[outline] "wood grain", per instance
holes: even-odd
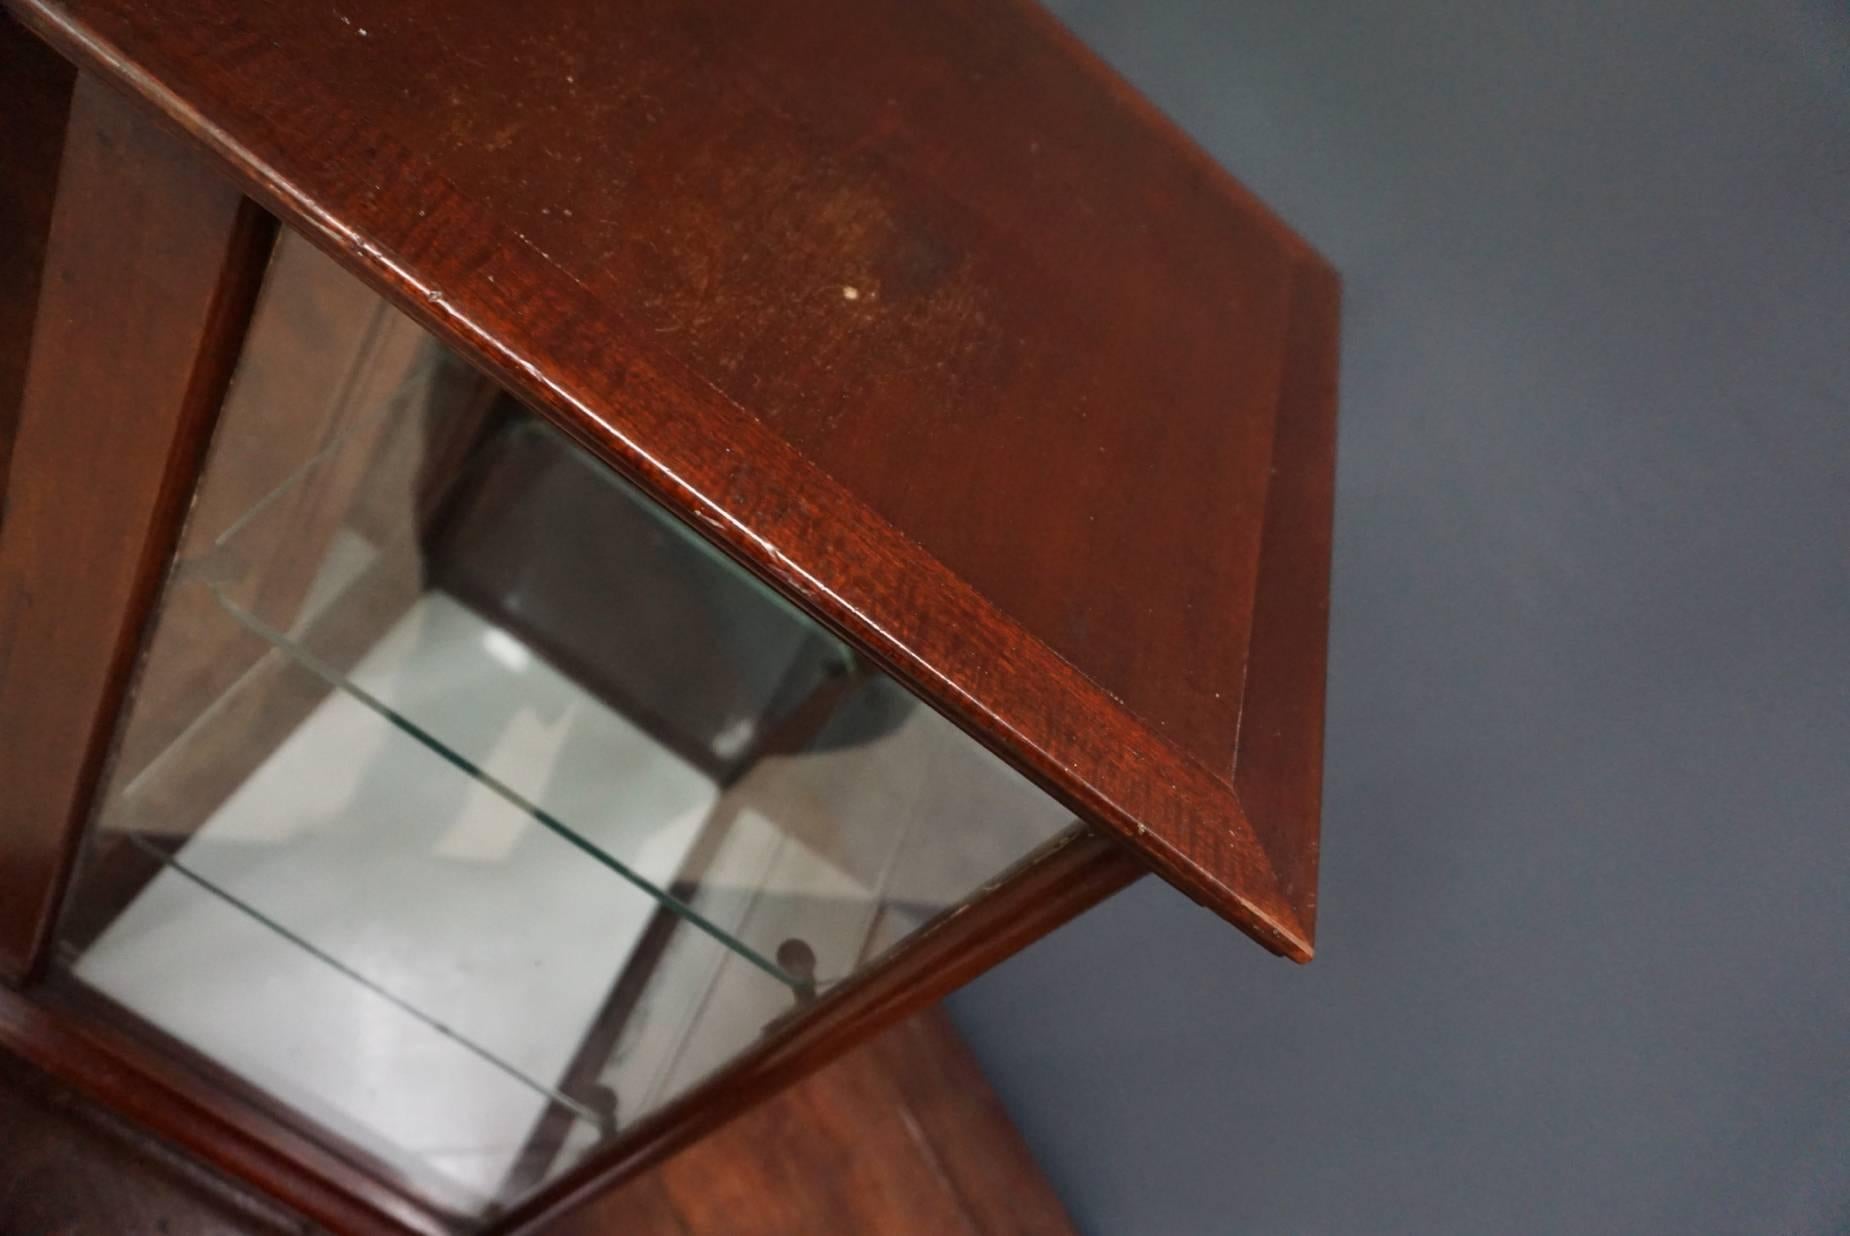
[[[732,0],[614,6],[579,0],[511,7],[481,0],[412,8],[374,0],[330,7],[189,0],[184,19],[147,0],[7,0],[68,55],[124,84],[222,157],[262,200],[735,556],[868,653],[1087,819],[1117,832],[1160,873],[1282,954],[1308,958],[1315,850],[1299,776],[1321,747],[1307,727],[1321,706],[1272,698],[1272,726],[1298,755],[1254,761],[1236,791],[1234,766],[1261,609],[1311,615],[1320,607],[1265,598],[1274,479],[1309,503],[1294,445],[1328,431],[1283,432],[1280,415],[1329,416],[1328,401],[1282,401],[1289,357],[1331,353],[1291,343],[1295,282],[1320,263],[1310,250],[1036,8],[987,0],[812,0],[801,17]],[[1274,674],[1273,692],[1322,691],[1313,661]],[[1267,656],[1306,656],[1307,643],[1272,636]]]
[[[173,549],[208,427],[219,403],[274,229],[191,147],[154,130],[121,98],[87,78],[76,89],[46,261],[46,272],[0,537],[0,786],[0,979],[24,980],[41,964],[79,830],[152,594]]]
[[[921,1142],[929,1146],[935,1169],[956,1195],[971,1228],[982,1236],[1056,1236],[1071,1230],[1064,1210],[971,1054],[940,1009],[932,1009],[901,1022],[860,1049],[898,1092],[897,1106]]]
[[[721,756],[714,739],[740,716],[769,725],[777,721],[778,689],[786,670],[808,669],[806,688],[824,675],[819,658],[791,665],[805,639],[806,622],[764,599],[754,582],[727,563],[693,551],[641,501],[614,485],[602,468],[516,406],[503,418],[504,432],[478,446],[471,483],[458,486],[439,535],[424,543],[432,582],[532,648],[661,744],[723,785],[734,781],[753,758],[749,749]]]
[[[1307,934],[1315,930],[1332,526],[1335,474],[1335,418],[1340,286],[1331,271],[1320,262],[1301,262],[1294,281],[1274,451],[1278,464],[1268,486],[1249,670],[1235,765],[1236,787],[1248,814],[1267,825],[1260,830],[1282,892]]]
[[[879,1233],[883,1236],[1070,1236],[1069,1220],[974,1061],[940,1009],[916,1015],[634,1181],[553,1225],[548,1236],[789,1236],[793,1233]],[[254,1236],[315,1230],[307,1220],[228,1180],[0,1050],[0,1233],[95,1235],[159,1232]]]
[[[75,73],[72,67],[8,17],[0,13],[0,116],[5,116],[6,140],[0,144],[0,259],[0,502],[4,501],[8,465],[26,367],[63,138]]]
[[[692,1090],[644,1118],[613,1143],[592,1153],[506,1213],[496,1232],[538,1235],[578,1208],[591,1203],[775,1093],[808,1076],[879,1031],[920,1010],[1139,877],[1144,869],[1134,853],[1114,840],[1081,830],[1070,833],[1010,874],[990,894],[940,918],[894,948],[881,964],[847,981],[767,1032],[762,1042]]]
[[[0,1048],[19,1056],[78,1093],[229,1176],[235,1177],[329,1230],[359,1236],[440,1236],[451,1228],[432,1211],[323,1148],[259,1106],[247,1103],[226,1087],[207,1082],[92,1009],[82,994],[42,983],[28,996],[0,986]]]
[[[0,1231],[25,1236],[118,1236],[123,1233],[183,1233],[187,1236],[271,1236],[308,1231],[306,1224],[255,1195],[235,1187],[118,1120],[19,1061],[0,1052]]]
[[[681,1152],[637,1180],[554,1224],[553,1236],[633,1233],[637,1236],[785,1236],[791,1233],[881,1233],[885,1236],[1069,1236],[1071,1223],[979,1070],[941,1011],[933,1008],[902,1022],[803,1082]]]

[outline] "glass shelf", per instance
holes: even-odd
[[[330,1137],[367,1151],[453,1209],[475,1215],[509,1202],[706,1077],[785,1019],[1069,829],[1071,815],[642,495],[459,362],[302,241],[285,235],[272,266],[117,738],[82,871],[63,925],[64,955],[76,976],[163,1032],[281,1098]]]
[[[442,658],[445,674],[439,686],[446,695],[457,687],[456,670],[468,656],[453,649],[477,643],[495,665],[462,677],[472,703],[509,695],[504,684],[487,684],[503,667],[520,676],[522,687],[533,682],[528,672],[546,673],[529,651],[505,633],[484,626],[441,596],[421,601],[404,641],[389,643],[388,667],[359,679],[344,675],[293,640],[229,600],[217,585],[207,585],[217,603],[237,624],[266,642],[325,686],[339,692],[466,778],[471,788],[481,790],[627,882],[660,905],[795,990],[805,984],[666,890],[673,873],[650,874],[649,851],[654,835],[635,843],[621,833],[600,841],[591,839],[599,830],[573,828],[488,769],[415,722],[400,706],[428,715],[433,729],[452,730],[451,738],[472,746],[480,731],[474,726],[452,726],[440,705],[396,689],[404,682],[425,683],[412,660],[421,655]],[[638,782],[679,780],[644,776],[624,779],[628,808],[641,799],[652,826],[664,818],[683,822],[701,802],[701,789],[682,784],[648,784],[638,793]],[[413,769],[409,780],[424,787],[442,780],[437,769]],[[360,683],[377,678],[379,690],[399,696],[397,706]],[[586,804],[593,818],[610,818],[602,804]],[[598,748],[604,758],[623,746],[620,740]],[[514,708],[531,709],[533,700],[523,697]],[[406,761],[401,753],[386,762],[394,767]],[[487,760],[507,764],[507,759],[489,754]],[[465,850],[473,843],[464,840],[454,843]],[[515,765],[516,777],[530,765]],[[400,650],[406,640],[417,647]],[[494,738],[482,742],[492,749]]]

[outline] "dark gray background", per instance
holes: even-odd
[[[1103,906],[955,997],[953,1011],[1080,1227],[1092,1234],[1850,1232],[1850,7],[1842,2],[1583,0],[1561,3],[1070,0],[1055,6],[1076,30],[1334,261],[1347,282],[1319,959],[1303,970],[1270,958],[1154,880]]]

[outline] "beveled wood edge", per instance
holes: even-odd
[[[233,1098],[86,1009],[54,980],[20,993],[0,984],[0,1049],[8,1050],[90,1099],[230,1176],[243,1180],[329,1230],[361,1236],[443,1236],[454,1229],[421,1204],[397,1193],[258,1108]]]
[[[831,991],[703,1082],[489,1223],[487,1232],[538,1235],[561,1215],[631,1178],[767,1097],[819,1069],[851,1047],[953,990],[1144,875],[1140,856],[1109,836],[1078,825],[961,906],[897,946],[875,966]],[[331,1230],[361,1236],[438,1236],[457,1230],[460,1219],[385,1181],[378,1169],[349,1162],[243,1086],[218,1085],[181,1057],[111,1017],[109,1002],[67,976],[55,975],[21,992],[0,984],[0,1050],[11,1051],[88,1098]]]
[[[808,1075],[880,1030],[946,994],[1139,878],[1146,870],[1138,854],[1108,835],[1077,825],[970,899],[903,942],[868,970],[824,995],[693,1089],[649,1116],[488,1224],[489,1232],[541,1233],[561,1214],[621,1184],[767,1097]],[[388,1180],[377,1165],[351,1161],[301,1129],[286,1110],[242,1084],[226,1086],[188,1062],[189,1051],[156,1031],[139,1033],[110,1014],[110,1002],[67,976],[55,975],[20,993],[0,986],[0,1049],[10,1050],[126,1118],[337,1232],[431,1235],[457,1230],[462,1220]]]
[[[1285,354],[1275,414],[1272,466],[1266,494],[1240,729],[1233,760],[1235,787],[1280,880],[1280,887],[1308,937],[1314,935],[1320,843],[1321,795],[1335,475],[1336,405],[1341,276],[1317,254],[1307,250],[1294,261]]]
[[[512,1208],[489,1229],[496,1236],[538,1236],[560,1215],[619,1185],[772,1094],[805,1077],[880,1030],[940,998],[1139,878],[1147,870],[1139,855],[1113,837],[1079,824],[981,891],[902,942],[870,968],[802,1008],[800,1014],[770,1030],[760,1043],[678,1098],[649,1115]]]
[[[1040,0],[1005,0],[1032,19],[1062,51],[1110,94],[1114,100],[1186,159],[1191,169],[1213,185],[1221,195],[1240,204],[1245,212],[1262,223],[1293,261],[1307,259],[1321,263],[1323,259],[1293,227],[1203,148],[1186,130],[1124,77]]]
[[[83,67],[112,81],[229,164],[253,196],[542,413],[564,432],[909,687],[1078,815],[1110,829],[1141,852],[1152,870],[1277,954],[1307,962],[1314,947],[1234,789],[1231,774],[1211,771],[1154,734],[1109,693],[989,604],[980,594],[815,468],[744,409],[628,331],[635,355],[609,374],[596,373],[565,358],[611,352],[596,324],[623,320],[519,236],[497,224],[416,156],[371,133],[364,155],[378,165],[381,183],[415,181],[425,204],[321,203],[93,31],[68,20],[49,0],[5,0],[22,22]],[[620,423],[642,421],[657,407],[697,413],[722,451],[753,460],[708,493],[674,465],[709,462],[684,439],[667,459],[652,453]],[[903,634],[878,625],[859,601],[878,595],[905,597],[929,590],[935,619]],[[306,96],[291,118],[349,138],[365,132],[335,101]],[[838,553],[866,566],[840,590],[825,583],[826,559]],[[444,289],[424,285],[399,255],[419,249],[422,267],[454,270]],[[651,437],[668,437],[658,411]]]

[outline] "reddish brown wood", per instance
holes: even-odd
[[[63,1026],[106,1045],[141,1074],[143,1094],[160,1103],[170,1091],[200,1098],[226,1114],[234,1134],[258,1148],[255,1175],[234,1166],[225,1169],[279,1198],[277,1177],[261,1174],[291,1169],[305,1179],[288,1182],[287,1188],[329,1193],[378,1211],[393,1223],[410,1223],[412,1227],[449,1230],[474,1226],[479,1218],[476,1198],[447,1188],[429,1175],[413,1178],[369,1149],[341,1138],[259,1084],[142,1019],[130,1009],[65,972],[53,972],[25,993]],[[302,1158],[297,1149],[310,1143],[320,1147],[320,1153]],[[227,1153],[211,1143],[203,1153],[208,1159]]]
[[[1287,430],[1280,416],[1329,416],[1328,401],[1283,399],[1292,357],[1329,354],[1296,342],[1292,305],[1299,273],[1322,265],[1295,237],[1039,11],[1007,0],[816,0],[801,17],[737,0],[641,6],[550,0],[542,11],[481,0],[413,7],[363,0],[338,7],[190,0],[183,18],[149,0],[9,0],[29,22],[78,60],[121,81],[219,153],[266,201],[650,492],[860,646],[1081,814],[1126,838],[1160,873],[1285,955],[1309,957],[1315,845],[1302,773],[1316,759],[1319,676],[1300,664],[1277,669],[1257,698],[1254,652],[1321,661],[1308,643],[1258,631],[1255,613],[1315,614],[1321,602],[1262,596],[1292,538],[1268,514],[1268,484],[1284,477],[1291,509],[1312,502],[1321,463],[1293,452],[1327,438],[1327,424]],[[1234,754],[1241,727],[1262,727],[1292,754],[1253,758],[1235,790]]]
[[[125,1128],[118,1120],[14,1059],[0,1052],[0,1231],[25,1236],[114,1236],[121,1233],[183,1233],[187,1236],[253,1236],[304,1231],[305,1224],[252,1194],[236,1188],[144,1134]]]
[[[884,1236],[1070,1236],[1069,1221],[987,1083],[940,1010],[911,1017],[787,1092],[552,1227],[548,1236],[731,1236],[877,1232]],[[268,1199],[242,1189],[0,1050],[0,1231],[20,1234],[162,1232],[224,1236],[309,1230],[307,1220],[281,1211]]]
[[[16,1054],[79,1093],[335,1232],[395,1236],[413,1233],[435,1236],[449,1229],[434,1213],[306,1137],[261,1108],[175,1063],[90,1008],[86,997],[43,987],[30,996],[0,987],[0,1048]]]
[[[557,1086],[559,1093],[592,1103],[595,1086],[605,1073],[675,932],[686,929],[680,913],[658,905]],[[840,702],[863,677],[858,668],[849,667],[818,685],[796,706],[772,714],[778,718],[752,746],[746,760],[754,762],[803,750]],[[508,1202],[516,1202],[548,1175],[577,1117],[567,1108],[554,1101],[534,1128],[501,1191]],[[724,795],[703,823],[695,849],[683,866],[686,873],[703,872],[736,821],[739,800]],[[668,892],[684,904],[692,904],[698,891],[698,877],[686,876],[669,884]],[[788,974],[792,970],[780,955],[779,963]],[[1012,885],[1004,884],[1000,895],[1007,896]]]
[[[864,1039],[952,989],[1136,878],[1143,869],[1132,854],[1116,842],[1078,832],[1017,872],[1005,886],[899,946],[889,962],[825,996],[707,1083],[642,1123],[511,1211],[495,1231],[550,1232],[576,1207],[601,1202],[613,1189],[778,1091],[835,1060]],[[350,1150],[334,1154],[306,1132],[300,1118],[152,1031],[127,1027],[105,1000],[72,984],[41,985],[35,1000],[0,990],[0,1047],[15,1051],[101,1103],[336,1231],[442,1231],[456,1221]],[[971,1104],[993,1105],[968,1059],[920,1059],[916,1049],[892,1042],[881,1048],[882,1067],[903,1070],[910,1080],[881,1083],[898,1092],[911,1120],[934,1145],[933,1159],[973,1232],[1056,1232],[1057,1203],[1018,1178],[1031,1169],[1023,1151],[986,1144],[957,1145],[950,1133],[975,1116],[1002,1121],[999,1111],[972,1112]],[[888,1175],[905,1167],[870,1167],[871,1177],[801,1187],[788,1177],[794,1163],[765,1148],[766,1163],[740,1171],[781,1173],[794,1195],[779,1204],[800,1209],[820,1197],[850,1206],[886,1203],[928,1221],[947,1201],[896,1190]],[[688,1231],[727,1231],[710,1208]],[[867,1135],[862,1149],[883,1158],[901,1150]],[[675,1196],[691,1207],[686,1176]],[[852,1127],[838,1122],[833,1137],[850,1136]],[[922,1221],[914,1230],[955,1230]],[[895,1100],[883,1094],[874,1105],[891,1109]],[[873,1188],[867,1199],[840,1190]]]
[[[1314,932],[1322,775],[1324,698],[1332,524],[1334,506],[1336,381],[1340,285],[1331,270],[1318,260],[1300,262],[1293,286],[1274,452],[1280,462],[1269,482],[1245,697],[1247,713],[1240,730],[1235,763],[1236,787],[1247,813],[1270,824],[1261,832],[1283,892],[1307,934]]]
[[[882,964],[841,985],[769,1032],[763,1042],[695,1089],[631,1127],[620,1140],[591,1155],[508,1212],[498,1232],[540,1234],[571,1211],[590,1202],[795,1081],[804,1078],[885,1027],[931,1003],[1098,902],[1127,886],[1144,872],[1138,857],[1115,840],[1076,830],[1013,872],[1006,883],[961,909],[948,914],[897,946]]]
[[[0,784],[0,976],[20,981],[41,963],[87,801],[155,584],[171,553],[208,426],[224,388],[274,230],[193,148],[154,130],[121,98],[86,78],[76,88],[0,540]]]
[[[335,533],[350,517],[391,418],[379,410],[408,380],[428,337],[336,265],[299,239],[279,244],[266,276],[269,286],[250,322],[216,426],[210,461],[192,505],[178,554],[194,562],[213,555],[215,539],[234,527],[240,528],[217,573],[229,595],[250,611],[292,622]],[[178,588],[166,592],[149,643],[161,652],[149,658],[135,682],[133,719],[120,740],[118,776],[131,777],[169,746],[213,701],[223,698],[269,649],[227,620],[206,590]],[[287,489],[260,517],[240,525],[242,518],[323,449],[328,452],[305,481]],[[217,803],[209,800],[190,805],[203,819]]]
[[[1057,1236],[1071,1230],[1064,1210],[974,1059],[941,1010],[933,1009],[907,1019],[859,1049],[889,1079],[920,1142],[929,1145],[936,1170],[955,1193],[973,1229],[984,1236]]]
[[[1070,1236],[1071,1224],[983,1075],[939,1009],[921,1012],[834,1061],[828,1067],[547,1229],[550,1236],[634,1233],[638,1236],[783,1236],[789,1233],[864,1232],[895,1236],[965,1233],[969,1236]]]
[[[4,116],[6,140],[0,143],[0,253],[0,502],[4,501],[9,458],[28,355],[65,124],[75,74],[71,66],[10,19],[0,13],[0,116]]]
[[[420,434],[387,432],[400,418],[383,410],[396,395],[432,394],[431,419],[443,424],[474,401],[472,390],[446,391],[440,400],[413,377],[429,337],[307,243],[287,236],[275,252],[215,427],[212,447],[177,552],[192,573],[204,562],[226,595],[280,625],[292,627],[334,535],[346,525],[362,526],[379,543],[400,547],[376,560],[348,588],[341,603],[312,626],[315,655],[336,668],[349,669],[391,627],[422,589],[413,515],[379,498],[411,493],[420,480]],[[327,687],[228,619],[211,592],[193,583],[164,588],[130,689],[134,703],[113,744],[109,783],[119,789],[171,751],[172,755],[137,787],[132,810],[116,809],[89,844],[82,873],[60,924],[64,944],[86,946],[161,867],[145,844],[176,850],[325,697]],[[319,458],[309,475],[288,483],[310,458]]]
[[[638,1185],[657,1183],[682,1230],[693,1235],[774,1236],[803,1232],[989,1236],[1071,1236],[1070,1223],[999,1104],[940,1011],[930,1010],[909,1019],[660,1166]],[[566,1221],[565,1231],[595,1232],[596,1225]],[[600,1217],[601,1204],[584,1212],[590,1220]]]
[[[552,1228],[549,1236],[698,1236],[683,1223],[658,1173],[652,1173],[598,1199],[594,1204],[567,1216]]]
[[[762,649],[800,640],[807,623],[763,598],[758,586],[729,565],[690,552],[637,497],[623,491],[570,444],[515,405],[502,420],[502,433],[479,444],[467,483],[458,484],[439,536],[426,540],[425,555],[434,584],[513,634],[676,754],[725,785],[736,779],[755,756],[749,750],[725,758],[716,753],[712,740],[731,717],[751,716],[776,729],[779,679],[777,661]],[[811,656],[804,688],[822,677],[822,662]]]

